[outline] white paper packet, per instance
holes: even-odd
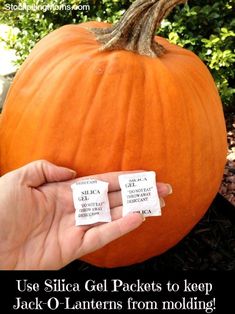
[[[141,213],[144,217],[155,216],[161,216],[161,210],[159,198],[156,185],[156,175],[154,171],[148,171],[146,172],[132,173],[120,175],[118,179],[120,184],[123,204],[123,216],[124,216],[131,212],[136,212]]]
[[[108,197],[108,182],[106,182],[91,178],[81,180],[74,183],[71,186],[73,194],[73,199],[75,210],[76,208],[75,215],[75,226],[93,224],[99,222],[110,222],[111,220],[110,209]]]

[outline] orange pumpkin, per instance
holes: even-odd
[[[153,38],[155,29],[163,18],[176,4],[186,2],[182,0],[138,0],[131,7],[117,25],[111,27],[105,23],[91,22],[78,25],[65,26],[49,34],[37,44],[17,74],[7,98],[0,122],[0,163],[1,175],[33,160],[45,159],[57,164],[75,169],[80,176],[111,171],[136,169],[155,170],[159,181],[172,183],[174,193],[168,197],[162,216],[148,218],[140,228],[82,259],[97,266],[112,267],[134,264],[163,253],[181,240],[193,227],[205,213],[217,192],[222,178],[226,153],[226,134],[221,102],[215,84],[209,71],[196,55],[159,37]]]

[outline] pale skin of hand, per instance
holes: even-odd
[[[89,176],[109,182],[109,199],[111,211],[112,222],[103,224],[75,227],[74,210],[71,186],[77,173],[69,169],[56,166],[46,161],[37,161],[4,175],[0,179],[0,269],[60,269],[74,260],[105,246],[105,245],[140,226],[143,221],[142,215],[136,213],[121,217],[122,205],[120,187],[118,181],[118,176],[122,172],[115,172]],[[159,197],[163,197],[169,194],[169,185],[162,183],[157,183]]]

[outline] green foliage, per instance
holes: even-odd
[[[218,0],[214,1],[206,0],[192,0],[181,8],[177,7],[167,20],[163,21],[159,34],[170,39],[170,41],[193,51],[204,61],[209,68],[216,82],[224,105],[234,107],[235,95],[235,17],[234,13],[235,7],[235,0]]]
[[[169,38],[170,41],[193,51],[207,64],[218,86],[223,102],[225,106],[234,105],[235,86],[234,81],[235,65],[235,51],[234,47],[235,37],[235,18],[234,14],[235,6],[235,0],[190,0],[187,4],[176,8],[165,21],[164,20],[158,33],[162,36]],[[0,0],[0,23],[4,23],[20,29],[18,32],[12,31],[8,34],[7,43],[10,48],[16,49],[18,58],[18,64],[21,64],[37,41],[53,30],[65,24],[78,23],[91,20],[104,21],[115,23],[134,0],[50,0],[46,2],[41,0],[22,0],[20,1]],[[6,4],[19,5],[31,5],[44,6],[37,10],[7,10]],[[64,6],[64,9],[58,10],[59,6]],[[73,7],[70,11],[68,6]]]
[[[47,1],[39,0],[24,0],[18,1],[0,0],[0,22],[18,28],[19,32],[11,32],[8,37],[7,43],[8,47],[16,50],[19,66],[25,59],[30,51],[39,40],[54,29],[66,24],[75,24],[91,20],[104,21],[112,23],[116,22],[129,6],[132,1],[120,0],[95,0],[91,1],[83,0],[51,0]]]

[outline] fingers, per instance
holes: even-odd
[[[111,211],[112,220],[115,220],[120,218],[122,214],[122,200],[121,191],[117,191],[113,192],[109,192],[109,200]],[[158,193],[160,200],[160,204],[161,208],[165,206],[165,202],[163,198],[170,194],[172,194],[172,188],[170,184],[162,183],[157,183],[157,187]]]
[[[27,185],[31,187],[37,187],[43,184],[47,183],[63,181],[69,180],[75,178],[76,174],[76,172],[70,169],[62,167],[57,166],[47,161],[43,160],[39,160],[28,164],[25,166],[16,170],[20,175],[21,179],[22,182]]]
[[[157,183],[156,186],[157,184],[157,189],[159,197],[165,197],[171,194],[172,194],[173,190],[172,192],[172,188],[170,184],[166,183]]]
[[[122,216],[123,207],[122,206],[119,206],[112,208],[111,213],[111,217],[112,221],[115,220],[120,219]]]
[[[122,174],[129,173],[134,172],[132,173],[140,172],[142,171],[122,171],[120,172],[112,172],[101,174],[94,175],[80,178],[77,180],[81,179],[90,178],[95,178],[99,180],[109,182],[109,192],[113,192],[120,191],[120,187],[118,179],[118,176]],[[157,187],[158,193],[160,197],[165,197],[170,194],[172,194],[172,188],[170,184],[166,183],[156,183]]]
[[[122,204],[122,200],[121,191],[119,190],[120,191],[110,192],[108,194],[110,208],[115,208],[113,207],[121,206]]]
[[[164,201],[162,198],[172,193],[172,188],[169,184],[161,183],[157,183],[157,187],[159,198],[160,196],[161,207],[163,207],[165,206]],[[110,208],[111,208],[123,205],[122,204],[122,198],[120,188],[119,186],[119,191],[109,192],[109,198]]]
[[[101,248],[109,243],[126,234],[140,226],[144,220],[141,214],[134,213],[128,215],[124,217],[113,221],[109,223],[100,225],[92,228],[87,231],[84,236],[81,251],[83,253],[79,256],[92,252]]]
[[[74,210],[74,208],[71,195],[72,195],[71,188],[71,181],[67,182],[64,182],[63,185],[60,185],[60,189],[58,191],[58,196],[60,200],[62,199],[67,205],[67,209]],[[118,191],[108,192],[109,203],[111,210],[116,212],[118,210],[115,208],[122,208],[122,203],[123,205],[120,187]],[[157,183],[158,194],[160,198],[160,201],[161,207],[164,207],[164,199],[172,190],[169,184],[161,183]],[[120,218],[120,214],[118,218]]]
[[[93,175],[80,178],[79,179],[91,178],[95,178],[99,180],[109,182],[109,191],[112,192],[120,190],[120,187],[118,177],[119,175],[127,173],[132,173],[141,172],[141,170],[137,170],[133,171],[128,171],[110,172],[102,174]]]

